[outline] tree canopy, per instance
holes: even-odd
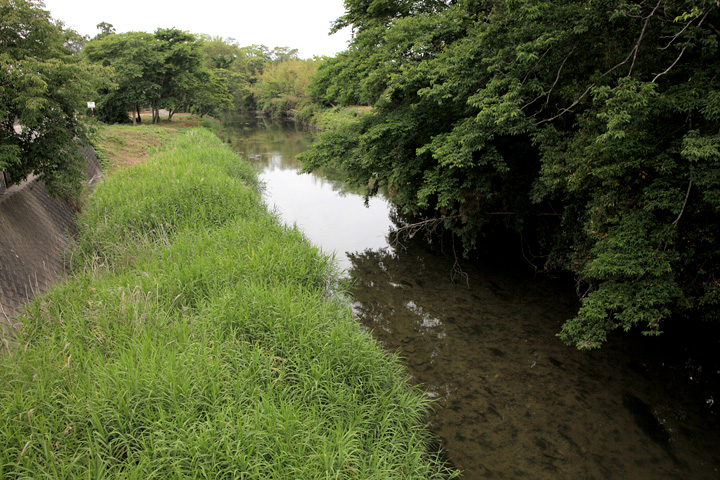
[[[83,158],[76,143],[87,141],[87,129],[76,116],[77,111],[84,111],[86,101],[91,100],[90,94],[97,86],[99,79],[96,71],[84,64],[76,53],[79,36],[75,32],[64,29],[62,23],[53,20],[40,2],[21,0],[0,0],[0,170],[6,170],[13,184],[22,181],[31,173],[39,174],[53,194],[70,194],[76,192],[83,177]]]
[[[355,35],[349,49],[321,65],[310,91],[323,104],[366,104],[374,108],[356,122],[326,133],[303,157],[308,171],[328,163],[345,169],[356,184],[365,186],[369,195],[383,185],[406,213],[440,218],[461,237],[469,251],[483,235],[509,228],[545,252],[534,257],[541,267],[567,269],[575,274],[582,303],[577,317],[565,323],[560,337],[580,348],[598,348],[611,330],[638,327],[651,336],[663,332],[663,322],[692,314],[715,319],[720,303],[718,229],[720,221],[720,7],[715,0],[586,0],[576,1],[460,0],[454,1],[346,0],[346,13],[335,27],[352,26]]]
[[[116,85],[115,89],[109,89],[99,106],[101,118],[106,121],[127,118],[127,111],[132,109],[139,115],[141,105],[148,105],[152,108],[154,122],[158,121],[160,108],[168,109],[171,116],[177,108],[190,106],[193,92],[209,79],[209,73],[202,69],[201,43],[194,35],[173,28],[168,29],[157,29],[153,35],[143,32],[133,32],[118,34],[104,32],[86,45],[84,52],[90,61],[113,69],[113,80]]]

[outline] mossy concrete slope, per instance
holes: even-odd
[[[30,177],[25,183],[7,189],[0,197],[0,326],[2,338],[13,335],[13,329],[18,327],[13,319],[19,307],[47,288],[61,277],[64,271],[63,253],[75,231],[76,208],[67,199],[51,197],[42,181]],[[93,148],[83,148],[84,153],[88,159],[87,168],[88,177],[91,184],[103,174]]]

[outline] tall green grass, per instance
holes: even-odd
[[[82,217],[77,247],[71,256],[75,275],[27,308],[19,349],[0,359],[0,478],[172,479],[176,478],[305,479],[439,479],[453,476],[430,448],[425,422],[429,404],[419,391],[408,386],[403,368],[358,327],[346,305],[328,294],[328,284],[335,274],[333,262],[308,243],[297,229],[282,225],[261,203],[254,171],[207,131],[191,130],[145,164],[113,175],[97,188]]]

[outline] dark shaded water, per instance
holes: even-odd
[[[310,239],[327,251],[336,251],[338,261],[353,281],[353,308],[359,321],[389,350],[401,353],[413,378],[437,401],[430,423],[453,464],[464,471],[467,479],[711,479],[720,478],[720,431],[717,417],[710,412],[715,399],[691,377],[698,367],[691,368],[662,349],[673,342],[619,335],[599,351],[581,352],[563,345],[555,336],[564,321],[578,309],[573,289],[565,282],[539,278],[518,265],[495,259],[479,265],[463,265],[467,280],[455,274],[453,257],[419,241],[401,245],[388,245],[392,206],[378,198],[365,207],[362,197],[346,189],[332,172],[299,176],[295,155],[309,146],[312,135],[293,124],[238,118],[226,133],[228,141],[255,164],[267,185],[266,202],[275,205],[286,221],[298,223]]]

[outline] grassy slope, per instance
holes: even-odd
[[[208,131],[190,130],[145,163],[114,173],[100,185],[83,212],[78,247],[74,255],[75,275],[28,308],[22,350],[0,359],[0,478],[254,478],[258,479],[373,478],[446,478],[449,473],[428,454],[427,433],[423,425],[428,405],[419,392],[410,388],[397,361],[387,357],[369,335],[360,330],[346,306],[326,294],[334,266],[295,229],[285,227],[268,214],[257,193],[255,173]]]

